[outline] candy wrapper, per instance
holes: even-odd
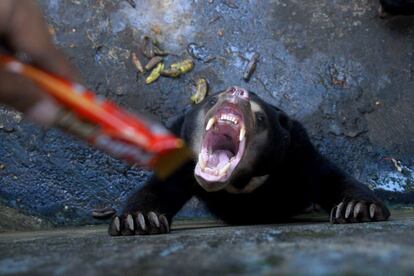
[[[57,127],[75,135],[102,150],[117,158],[142,167],[153,169],[159,178],[165,178],[177,169],[190,158],[190,153],[183,141],[172,134],[161,124],[147,118],[135,116],[123,110],[110,101],[98,96],[80,84],[73,83],[29,65],[22,63],[11,57],[5,56],[0,56],[0,69],[20,74],[32,80],[46,93],[54,98],[63,107],[56,123]]]

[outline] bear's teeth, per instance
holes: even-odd
[[[240,131],[239,138],[240,143],[242,140],[243,142],[244,137],[245,139],[246,130],[244,126],[243,125]]]
[[[230,165],[230,162],[229,162],[220,169],[219,174],[220,176],[224,176],[227,172],[230,167],[231,163]]]
[[[238,124],[238,120],[234,115],[230,114],[223,114],[220,116],[220,120],[222,121],[226,121],[230,122],[234,124]]]
[[[208,122],[206,127],[206,131],[207,131],[214,125],[215,121],[216,121],[214,117],[212,118],[210,118]]]
[[[198,160],[200,168],[204,171],[205,167],[206,167],[206,163],[202,156],[202,154],[199,154],[199,160]]]

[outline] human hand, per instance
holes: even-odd
[[[0,0],[0,54],[7,54],[11,55],[24,54],[27,56],[32,64],[47,71],[70,80],[77,80],[77,74],[65,58],[63,54],[53,45],[46,25],[41,12],[34,0]],[[24,113],[31,120],[44,125],[48,125],[52,124],[56,117],[59,110],[59,107],[54,100],[46,95],[34,84],[29,80],[21,76],[15,74],[0,70],[0,103],[8,105]]]

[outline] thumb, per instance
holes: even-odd
[[[53,124],[58,115],[60,108],[58,104],[53,99],[42,92],[33,82],[22,76],[0,70],[0,102],[12,107],[24,113],[28,119],[44,126],[49,126]]]

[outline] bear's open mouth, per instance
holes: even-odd
[[[239,163],[243,155],[245,149],[246,133],[246,129],[242,114],[239,110],[236,105],[229,103],[224,103],[206,122],[206,127],[202,142],[201,150],[195,170],[195,174],[207,181],[212,182],[224,182],[228,180]]]

